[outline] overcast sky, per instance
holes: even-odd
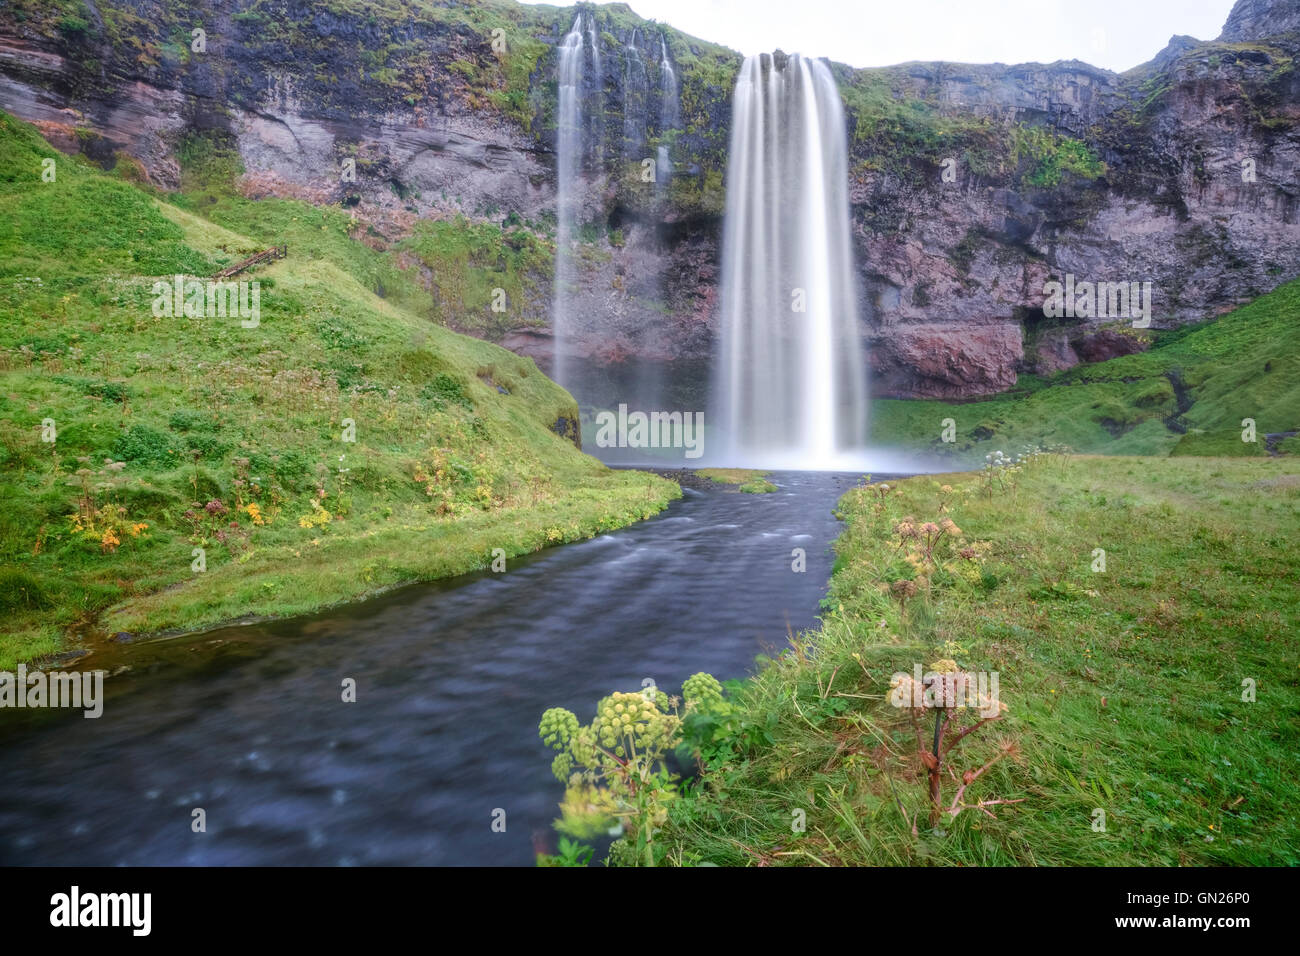
[[[1150,60],[1176,33],[1204,40],[1216,38],[1234,0],[836,0],[628,0],[637,15],[667,23],[687,33],[750,54],[777,49],[825,57],[857,67],[879,66],[917,60],[1018,63],[1077,59],[1120,72]]]

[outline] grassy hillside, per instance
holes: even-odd
[[[1264,434],[1300,430],[1300,280],[1293,281],[1226,315],[1199,326],[1161,333],[1148,351],[1071,369],[1046,379],[1024,378],[1015,389],[987,400],[959,404],[928,401],[879,400],[872,403],[872,435],[874,443],[927,450],[967,463],[999,449],[1009,452],[1027,444],[1066,444],[1077,450],[1117,454],[1265,456]],[[941,421],[947,417],[955,420],[957,441],[948,445],[941,441]],[[1243,419],[1254,419],[1258,441],[1242,442]],[[1278,446],[1283,452],[1295,446],[1293,438]]]
[[[971,474],[941,475],[853,489],[839,503],[846,525],[820,631],[801,634],[753,680],[732,683],[726,700],[699,675],[686,682],[680,723],[666,697],[642,721],[673,736],[643,753],[672,748],[704,770],[684,795],[648,772],[654,790],[623,809],[628,833],[644,838],[646,819],[659,827],[647,852],[616,845],[615,861],[729,865],[1295,865],[1300,863],[1295,745],[1300,736],[1300,691],[1293,637],[1300,622],[1300,463],[1297,459],[1073,458],[1050,455],[991,483]],[[964,736],[939,767],[941,815],[932,823],[929,772],[921,750],[931,751],[936,710],[890,705],[893,676],[918,666],[928,670],[998,673],[1001,716]],[[548,729],[573,742],[571,765],[596,763],[591,737],[567,736],[553,711]],[[567,823],[579,822],[574,806],[612,806],[574,779],[566,803]],[[951,711],[945,742],[980,720],[970,709]],[[603,776],[617,796],[619,765]]]
[[[246,615],[295,614],[401,583],[486,567],[497,547],[511,556],[623,524],[657,511],[679,491],[654,476],[610,470],[578,452],[566,436],[578,414],[571,396],[542,376],[532,361],[429,323],[408,310],[419,302],[410,286],[392,301],[376,296],[393,269],[386,259],[348,238],[343,214],[286,201],[230,205],[227,225],[248,224],[248,234],[217,225],[198,213],[219,203],[199,188],[167,202],[50,148],[31,128],[0,113],[0,498],[0,668],[109,632],[192,628]],[[239,318],[155,316],[153,283],[179,274],[204,277],[273,242],[288,242],[289,257],[241,277],[260,282],[260,323],[244,329]],[[55,181],[41,180],[45,158],[55,160]],[[196,571],[195,548],[203,548],[206,570]],[[345,419],[355,428],[355,442],[345,441]]]

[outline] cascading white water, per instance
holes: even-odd
[[[668,56],[665,39],[661,36],[660,85],[660,109],[659,124],[661,136],[680,125],[680,102],[677,78],[671,61]],[[671,156],[668,144],[662,144],[658,147],[656,162],[656,180],[660,193],[671,177]]]
[[[557,233],[552,322],[554,354],[552,378],[561,384],[566,384],[568,373],[566,366],[568,343],[569,295],[574,275],[571,244],[577,214],[576,195],[578,171],[581,165],[582,139],[583,43],[583,19],[581,13],[559,47],[558,115],[557,120]]]
[[[647,72],[637,44],[639,31],[634,29],[630,40],[624,49],[624,64],[623,155],[625,159],[639,159],[644,142],[648,85]]]
[[[735,89],[727,174],[721,294],[721,349],[714,377],[714,413],[725,433],[722,437],[726,464],[808,468],[852,467],[865,446],[867,417],[864,347],[858,321],[849,221],[846,135],[842,103],[827,65],[799,56],[765,55],[745,59]]]
[[[599,97],[603,92],[604,84],[600,48],[600,37],[596,29],[594,16],[585,17],[587,40],[590,49],[592,86]],[[593,117],[595,126],[595,148],[597,165],[603,164],[604,158],[604,111],[603,106],[599,101]]]

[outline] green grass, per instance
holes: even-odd
[[[735,468],[712,468],[699,470],[698,474],[716,483],[736,486],[736,490],[742,493],[761,494],[779,491],[778,487],[765,479],[768,472],[758,470]]]
[[[552,294],[554,243],[524,228],[504,229],[494,223],[472,223],[461,217],[448,221],[427,220],[417,223],[411,235],[396,245],[397,253],[410,252],[428,269],[434,306],[430,316],[444,324],[485,336],[502,333],[520,324],[507,316],[516,313],[545,314]]]
[[[658,835],[668,863],[739,865],[1295,865],[1300,862],[1296,741],[1300,739],[1300,686],[1292,637],[1300,623],[1300,463],[1293,459],[1075,458],[1040,457],[1010,486],[986,493],[977,474],[904,479],[886,494],[865,485],[848,492],[839,504],[846,524],[820,630],[800,635],[753,679],[730,685],[735,714],[707,750],[706,771]],[[1006,742],[1013,752],[972,784],[965,802],[996,799],[1022,801],[990,807],[995,819],[969,808],[930,827],[925,775],[909,711],[888,704],[891,675],[947,658],[969,671],[997,671],[1005,716],[966,737],[949,761],[958,773],[980,767]],[[937,547],[938,567],[915,567],[894,528],[908,517],[921,522],[952,518],[963,539]],[[918,588],[903,610],[890,585],[902,579]],[[1098,547],[1106,550],[1105,572],[1093,572]],[[1246,679],[1254,680],[1256,701],[1242,700]],[[1093,830],[1097,809],[1105,811],[1105,832]],[[797,809],[807,815],[802,832],[793,826]],[[945,806],[956,783],[944,780]]]
[[[1300,309],[1300,280],[1294,280],[1222,317],[1197,326],[1157,334],[1154,345],[1147,351],[1092,364],[1081,365],[1045,379],[1027,378],[1007,393],[968,403],[881,399],[872,402],[872,440],[874,444],[926,450],[959,463],[970,463],[997,449],[1010,453],[1028,444],[1066,444],[1078,451],[1149,455],[1207,454],[1252,457],[1265,454],[1263,435],[1300,428],[1300,326],[1293,319]],[[945,444],[941,438],[944,419],[954,419],[957,441]],[[1246,418],[1255,421],[1256,443],[1242,441]],[[1173,382],[1185,389],[1184,411],[1180,412]]]
[[[185,192],[169,203],[49,147],[32,128],[0,113],[0,496],[0,580],[9,582],[0,637],[0,669],[109,632],[199,628],[236,617],[301,613],[393,586],[488,566],[497,547],[510,556],[593,534],[651,515],[680,491],[658,477],[606,468],[569,441],[579,412],[571,396],[543,376],[531,360],[447,330],[412,312],[413,293],[380,298],[376,286],[404,290],[388,259],[350,238],[343,214],[281,199],[254,204],[191,176]],[[240,277],[261,283],[260,326],[245,330],[237,319],[154,316],[153,282],[177,273],[201,276],[281,240],[289,243],[289,257]],[[57,160],[56,182],[41,182],[41,159]],[[205,549],[206,571],[192,571],[194,548]],[[55,422],[57,442],[42,441],[44,420]],[[357,440],[342,440],[349,419]]]
[[[405,310],[448,327],[492,340],[525,323],[518,317],[545,314],[552,291],[554,239],[511,216],[501,222],[473,221],[460,214],[449,220],[419,220],[402,239],[377,241],[378,249],[360,240],[377,238],[341,208],[275,198],[252,200],[239,194],[234,184],[243,171],[232,145],[217,138],[193,136],[182,148],[182,191],[157,197],[253,240],[250,246],[218,250],[221,265],[277,243],[288,243],[299,256],[329,259],[377,294]]]

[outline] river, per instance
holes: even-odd
[[[749,674],[756,654],[784,647],[788,631],[814,627],[831,569],[835,502],[861,476],[791,471],[770,476],[780,491],[760,496],[693,487],[660,515],[622,530],[511,561],[506,571],[402,588],[379,598],[304,618],[233,627],[170,640],[112,646],[82,665],[129,670],[109,679],[103,717],[85,720],[79,712],[0,712],[0,741],[7,763],[0,785],[0,864],[163,865],[530,865],[536,839],[551,847],[561,786],[549,773],[551,753],[537,738],[536,725],[546,707],[563,705],[588,721],[599,698],[615,690],[638,690],[646,677],[671,694],[697,670],[725,679]],[[356,702],[342,702],[343,679],[356,680]],[[792,571],[794,548],[806,550],[807,571]],[[195,808],[205,811],[206,833],[192,830]],[[493,832],[497,810],[505,810],[505,832]]]

